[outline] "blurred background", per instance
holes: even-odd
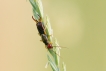
[[[61,60],[65,62],[67,69],[67,71],[106,71],[106,20],[105,22],[106,16],[106,1],[104,0],[42,0],[44,11],[44,15],[48,15],[49,16],[54,35],[57,39],[59,43],[60,46],[64,46],[69,48],[67,49],[61,49],[61,55],[62,59]],[[47,50],[42,42],[40,42],[40,36],[38,35],[38,31],[37,31],[35,22],[32,20],[31,16],[33,15],[32,12],[32,7],[28,0],[4,0],[0,1],[0,71],[52,71],[50,67],[50,65],[46,70],[45,67],[47,60],[47,58],[46,53],[47,55]]]

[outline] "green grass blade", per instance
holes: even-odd
[[[36,20],[40,19],[39,18],[39,15],[42,19],[43,17],[43,11],[42,4],[40,0],[29,0],[33,8],[33,13]]]
[[[63,66],[63,71],[66,71],[66,66],[63,61],[62,68]]]
[[[47,55],[48,61],[49,59],[49,64],[50,64],[53,70],[54,71],[59,71],[58,67],[56,65],[52,59],[49,55]]]
[[[49,44],[53,44],[53,48],[49,49],[48,50],[51,55],[47,55],[48,61],[53,71],[60,71],[59,66],[60,56],[59,58],[60,54],[60,48],[55,46],[59,46],[56,39],[54,40],[56,41],[51,40],[53,39],[53,31],[50,24],[49,18],[46,16],[46,23],[44,23],[43,16],[43,9],[42,5],[41,0],[29,0],[30,4],[31,3],[34,17],[36,20],[39,20],[41,16],[41,18],[43,23],[41,24],[44,24],[45,29],[44,29],[46,33],[45,35],[47,35],[47,37]],[[63,63],[63,70],[66,71],[66,67]],[[52,57],[52,58],[51,59],[51,57]],[[52,61],[52,59],[53,59],[53,60]]]
[[[54,56],[55,62],[57,66],[59,65],[60,57],[60,48],[58,47],[54,47],[54,50],[56,54]],[[54,45],[57,46],[59,46],[56,39],[55,40]]]

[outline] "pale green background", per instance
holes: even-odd
[[[106,20],[105,22],[106,16],[106,1],[104,0],[42,0],[44,9],[44,13],[49,16],[51,24],[53,29],[54,35],[57,39],[58,40],[60,45],[63,46],[68,47],[68,49],[62,49],[61,52],[61,60],[65,62],[67,67],[67,71],[106,71]],[[0,0],[0,71],[52,71],[50,67],[50,65],[46,70],[44,67],[47,61],[47,56],[46,58],[47,51],[44,45],[40,40],[41,39],[36,28],[36,26],[35,22],[31,19],[32,13],[32,8],[28,0]]]

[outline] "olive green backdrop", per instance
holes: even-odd
[[[57,39],[61,47],[62,46],[69,47],[65,49],[61,49],[61,60],[65,62],[67,67],[67,71],[106,71],[106,20],[105,22],[106,16],[106,1],[104,0],[42,0],[43,4],[44,12],[44,14],[49,16],[50,20],[53,30],[54,35]],[[40,36],[38,35],[38,31],[37,31],[35,22],[31,19],[32,13],[32,8],[28,0],[0,0],[0,71],[52,71],[50,67],[50,66],[46,69],[44,68],[47,61],[47,56],[46,58],[47,50],[42,42],[40,42]]]

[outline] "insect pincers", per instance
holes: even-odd
[[[36,19],[34,19],[33,15],[32,18],[36,23],[37,29],[40,35],[43,34],[45,34],[44,28],[45,30],[43,23],[42,21],[41,23],[41,17],[38,22]]]

